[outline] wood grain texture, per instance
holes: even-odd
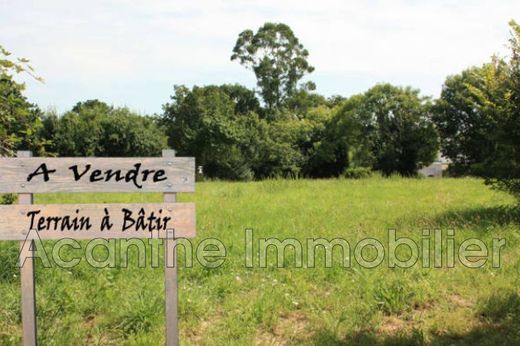
[[[123,232],[124,215],[123,208],[132,211],[131,218],[137,221],[141,208],[144,212],[145,220],[148,224],[147,218],[153,213],[158,218],[170,217],[171,221],[166,224],[168,230],[175,229],[176,237],[190,238],[194,237],[196,232],[195,217],[195,205],[191,203],[154,203],[150,204],[87,204],[45,205],[0,205],[0,240],[26,240],[29,234],[29,239],[36,239],[36,231],[29,232],[32,220],[32,228],[37,230],[37,235],[41,239],[60,239],[64,238],[79,239],[110,238],[118,239],[125,238],[151,238],[151,233],[145,229],[136,230],[135,225]],[[76,227],[77,231],[72,227],[61,231],[63,219],[66,215],[70,217],[66,223],[70,226],[74,221],[74,217],[78,220],[77,224],[81,225],[81,217],[89,217],[89,222],[92,227],[88,230],[83,227]],[[110,220],[113,225],[109,230],[101,230],[102,219],[105,215],[105,208],[110,216]],[[162,229],[158,232],[154,230],[154,237],[166,238],[166,230]],[[50,223],[46,221],[48,217],[62,218],[57,221],[57,230],[54,218]],[[41,228],[37,228],[40,217],[45,218]],[[32,217],[28,212],[41,211]]]
[[[165,248],[165,305],[166,333],[165,337],[167,346],[179,346],[178,314],[178,284],[177,265],[176,242],[175,238],[179,237],[177,229],[173,229],[171,236],[167,237]],[[176,203],[176,193],[163,193],[163,201],[166,203]],[[167,158],[171,158],[175,157],[175,151],[171,150],[164,150],[162,153],[163,157]]]
[[[0,158],[0,193],[38,193],[61,192],[195,192],[195,159],[191,157],[117,158],[32,158]],[[108,170],[120,170],[123,175],[129,170],[133,169],[135,164],[140,164],[139,173],[137,180],[142,187],[136,186],[133,182],[117,181],[113,178],[108,181],[103,180],[107,176],[103,174]],[[151,170],[164,170],[167,180],[153,182],[153,172],[149,174],[146,181],[140,181],[144,169]],[[49,181],[44,181],[44,175],[39,175],[27,181],[28,176],[39,168],[44,163],[48,169],[57,171],[49,175]],[[75,181],[74,172],[69,168],[78,164],[78,172],[82,173],[89,164],[91,168],[79,180]],[[95,170],[99,170],[103,173],[97,177],[103,181],[90,181],[89,176]]]
[[[36,346],[37,342],[36,300],[35,275],[35,268],[33,255],[34,241],[27,242],[23,241],[20,244],[20,262],[21,266],[20,270],[21,292],[21,305],[23,344],[25,346]],[[18,201],[21,207],[29,207],[33,202],[33,198],[32,194],[19,194]],[[32,157],[31,151],[18,151],[16,156],[23,158]]]

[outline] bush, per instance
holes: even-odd
[[[359,179],[368,178],[372,176],[372,171],[370,168],[364,167],[355,167],[351,168],[347,168],[342,175],[346,178],[351,179]]]

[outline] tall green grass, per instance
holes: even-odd
[[[198,183],[195,195],[181,194],[178,200],[197,202],[197,236],[193,245],[207,238],[218,238],[227,248],[225,264],[216,269],[202,268],[195,260],[193,268],[184,268],[183,250],[179,251],[180,326],[182,344],[226,345],[231,344],[327,344],[473,344],[484,341],[489,344],[511,344],[520,342],[519,318],[520,214],[510,196],[488,189],[477,179],[412,179],[376,177],[356,180],[272,180],[244,183],[212,182]],[[84,262],[72,269],[37,267],[38,338],[42,345],[155,345],[164,343],[163,268],[137,268],[134,252],[128,268],[94,269]],[[500,269],[491,268],[490,263],[479,269],[468,269],[459,264],[453,269],[426,269],[418,265],[409,269],[389,268],[385,264],[373,269],[365,269],[354,263],[350,268],[343,268],[335,251],[333,268],[323,268],[323,252],[317,251],[316,268],[295,268],[293,251],[287,251],[284,268],[278,268],[272,255],[266,268],[245,268],[244,231],[247,227],[254,230],[255,244],[259,238],[296,238],[304,244],[307,238],[344,238],[354,245],[359,240],[370,236],[385,242],[389,228],[397,228],[398,235],[420,240],[423,229],[450,228],[456,231],[456,242],[473,236],[490,244],[492,237],[507,239]],[[21,344],[19,280],[16,259],[18,244],[3,241],[0,245],[0,345]],[[50,194],[36,196],[35,203],[56,203],[161,202],[161,194]]]

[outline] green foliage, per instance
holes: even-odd
[[[289,97],[287,99],[284,106],[287,110],[295,114],[299,118],[304,118],[311,109],[325,105],[329,106],[328,102],[324,96],[318,94],[313,92],[315,86],[313,82],[309,82],[303,87],[298,89]]]
[[[196,156],[197,165],[203,166],[205,176],[212,178],[240,180],[258,179],[270,177],[316,177],[339,176],[349,167],[368,167],[379,170],[388,175],[395,172],[404,175],[414,175],[418,168],[433,161],[437,152],[437,136],[429,119],[429,102],[418,96],[418,91],[385,85],[376,86],[364,94],[351,97],[347,101],[337,97],[329,101],[308,92],[299,92],[291,99],[292,107],[283,107],[276,110],[274,119],[264,118],[254,111],[261,112],[252,92],[236,86],[223,85],[187,88],[183,86],[177,86],[171,103],[165,105],[162,120],[170,139],[170,145],[182,155]]]
[[[364,167],[350,167],[352,168],[347,168],[343,174],[344,178],[355,179],[359,179],[368,178],[372,176],[372,171],[370,168]]]
[[[182,155],[196,156],[197,164],[203,166],[205,175],[212,178],[233,179],[252,179],[254,175],[252,168],[258,155],[257,145],[261,146],[259,134],[262,130],[260,125],[261,121],[254,111],[258,104],[253,95],[245,88],[236,86],[217,86],[195,87],[191,90],[183,86],[176,86],[171,103],[164,105],[164,114],[161,120],[167,130],[170,140],[170,145]]]
[[[31,150],[38,154],[43,154],[46,142],[38,136],[38,132],[41,127],[41,112],[37,106],[30,103],[23,94],[25,88],[24,84],[16,82],[13,78],[14,74],[27,73],[42,82],[41,78],[34,76],[32,67],[28,63],[27,59],[19,58],[14,61],[8,57],[11,54],[0,45],[0,155],[7,155],[12,156],[16,150]]]
[[[281,107],[287,99],[296,93],[298,81],[307,73],[311,73],[314,69],[307,61],[309,54],[288,25],[281,23],[265,23],[256,33],[248,29],[240,33],[233,49],[231,60],[238,60],[241,64],[254,71],[260,91],[269,115],[277,108]]]
[[[340,104],[332,110],[331,116],[325,119],[320,135],[314,144],[307,166],[307,170],[310,176],[319,177],[324,177],[339,176],[349,165],[353,157],[354,148],[362,148],[357,142],[361,137],[359,131],[359,127],[353,114],[354,114],[362,99],[359,95],[355,95]],[[357,165],[361,165],[366,164],[360,158],[360,150],[358,150],[356,156]]]
[[[444,84],[441,96],[434,108],[434,120],[441,137],[442,151],[444,155],[452,160],[452,172],[456,174],[477,174],[482,169],[481,164],[489,158],[495,158],[498,148],[493,144],[496,140],[494,136],[502,125],[506,111],[506,99],[508,91],[503,87],[503,82],[508,79],[509,69],[504,61],[497,59],[480,67],[472,67],[457,75],[448,77]]]
[[[386,176],[396,173],[406,176],[415,175],[418,169],[433,162],[438,150],[437,135],[433,127],[429,113],[430,105],[428,99],[419,96],[419,91],[408,88],[397,87],[387,84],[381,84],[370,89],[363,94],[356,95],[342,103],[342,107],[328,123],[322,141],[317,144],[316,155],[313,159],[318,175],[327,176],[336,176],[340,174],[348,167],[370,167],[375,170],[379,170]]]
[[[237,84],[224,84],[219,87],[222,91],[228,95],[235,104],[235,112],[241,114],[245,114],[251,112],[259,114],[261,117],[263,114],[263,110],[260,105],[260,103],[254,91],[247,88],[241,85]]]
[[[103,157],[112,156],[117,157],[140,156],[161,156],[161,150],[167,148],[167,138],[163,131],[157,124],[155,119],[133,113],[126,108],[115,108],[97,100],[89,100],[75,105],[72,110],[61,116],[51,113],[46,115],[43,122],[43,136],[50,139],[52,143],[48,150],[60,156],[99,156]]]
[[[376,85],[364,94],[364,100],[357,112],[356,117],[361,126],[362,145],[367,145],[374,161],[373,169],[381,171],[384,175],[389,175],[395,172],[405,176],[415,175],[420,167],[429,165],[435,159],[438,149],[438,138],[431,121],[429,111],[430,107],[429,100],[419,96],[419,91],[409,88],[403,88],[392,86],[388,84]]]
[[[223,85],[219,86],[193,87],[191,90],[183,86],[177,86],[171,103],[165,105],[161,121],[167,130],[170,140],[170,145],[182,155],[195,156],[198,165],[203,166],[204,175],[210,178],[244,180],[278,177],[296,177],[313,174],[307,164],[310,156],[314,155],[314,143],[320,139],[325,127],[325,122],[332,116],[332,110],[324,105],[313,107],[309,103],[305,112],[298,113],[284,108],[277,110],[276,120],[269,120],[261,116],[262,112],[251,90],[236,86]]]
[[[486,168],[486,173],[487,183],[511,193],[520,198],[520,26],[514,21],[510,21],[511,35],[510,43],[511,55],[509,63],[510,73],[511,76],[506,83],[508,91],[506,94],[507,105],[504,110],[502,124],[496,136],[497,148],[498,146],[496,159],[490,161]]]
[[[16,195],[14,194],[3,194],[5,195],[1,195],[0,200],[0,204],[14,204],[14,203],[16,200]]]
[[[315,143],[319,141],[323,135],[325,128],[325,123],[332,117],[333,110],[323,105],[310,108],[304,113],[299,114],[286,109],[279,111],[278,120],[264,123],[268,131],[266,145],[263,151],[266,155],[262,161],[262,171],[257,175],[260,177],[290,177],[313,176],[313,168],[310,160],[315,154]]]
[[[3,74],[11,75],[24,73],[28,74],[35,79],[41,82],[43,82],[42,78],[35,75],[33,67],[29,64],[29,60],[25,58],[17,58],[14,60],[10,58],[11,53],[2,46],[0,44],[0,73]]]
[[[487,183],[516,195],[520,196],[520,62],[519,54],[520,48],[520,26],[511,20],[510,24],[512,36],[510,40],[511,56],[508,62],[494,57],[492,61],[480,67],[472,67],[455,76],[448,77],[444,85],[440,100],[436,103],[434,119],[442,138],[442,153],[453,161],[453,171],[457,174],[471,174],[485,177]]]
[[[191,90],[181,86],[176,87],[172,103],[165,105],[165,113],[162,120],[168,131],[171,146],[184,155],[194,155],[197,159],[197,165],[203,165],[205,175],[211,178],[232,179],[246,179],[287,176],[299,176],[305,161],[305,149],[312,146],[313,128],[320,122],[315,115],[309,114],[308,119],[299,119],[289,112],[280,110],[277,121],[268,121],[257,114],[258,104],[251,98],[252,94],[246,89],[239,89],[235,86],[218,86],[195,87]],[[236,98],[236,89],[242,97]],[[243,107],[247,103],[250,107]]]
[[[290,119],[284,119],[275,121],[266,125],[267,129],[267,135],[262,152],[261,165],[259,168],[258,176],[262,178],[269,177],[299,177],[305,158],[297,144],[300,137],[301,131],[300,122]]]

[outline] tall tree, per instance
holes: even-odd
[[[298,82],[306,73],[310,73],[315,69],[307,62],[309,53],[300,42],[288,25],[281,23],[265,23],[256,33],[248,29],[240,33],[233,49],[231,60],[237,60],[243,65],[252,70],[255,74],[260,92],[267,109],[271,114],[274,109],[280,107],[286,99],[294,94],[297,89]]]

